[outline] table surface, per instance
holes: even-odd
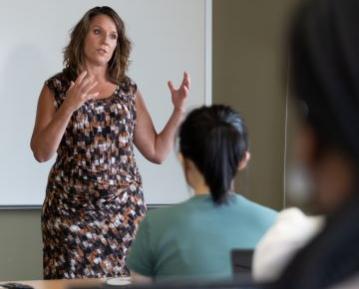
[[[1,281],[0,284],[0,289],[1,287],[2,289],[1,284],[8,283],[17,283],[26,284],[31,286],[35,289],[67,289],[71,286],[97,285],[98,285],[106,281],[105,279],[75,279],[67,280],[69,279],[64,279],[62,280],[37,280],[15,281]],[[125,277],[121,278],[116,278],[116,280],[112,279],[112,281],[128,281],[129,279],[128,277]]]

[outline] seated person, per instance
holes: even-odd
[[[133,282],[149,282],[155,279],[181,278],[212,279],[226,279],[231,277],[231,267],[230,252],[234,248],[253,249],[269,227],[273,224],[276,218],[276,212],[253,202],[233,192],[232,187],[236,172],[245,168],[250,158],[248,147],[247,130],[244,122],[240,115],[229,107],[221,105],[214,105],[209,107],[204,106],[194,110],[189,114],[181,126],[179,132],[179,150],[185,177],[188,184],[194,190],[194,196],[183,203],[149,212],[147,216],[141,223],[136,237],[131,247],[127,262]]]

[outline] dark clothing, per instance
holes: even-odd
[[[359,23],[359,0],[313,0],[302,3],[294,20],[291,36],[291,74],[293,92],[303,104],[303,110],[306,121],[313,130],[316,138],[318,153],[316,157],[320,158],[325,149],[341,153],[351,162],[352,170],[358,181],[359,155],[359,35],[358,31]],[[328,221],[323,231],[309,244],[296,255],[277,283],[267,288],[291,288],[312,289],[328,288],[349,279],[359,272],[359,188],[357,180],[352,189],[353,195],[347,203],[329,216]]]

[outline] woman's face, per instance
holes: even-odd
[[[117,45],[118,33],[116,26],[114,22],[109,16],[105,15],[97,15],[91,20],[89,30],[85,38],[84,44],[84,48],[85,62],[88,64],[92,64],[98,66],[107,66],[107,65],[111,58]]]

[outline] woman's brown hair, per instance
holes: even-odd
[[[111,8],[107,6],[100,7],[95,7],[86,12],[85,14],[75,26],[70,35],[70,41],[68,45],[64,50],[64,60],[65,70],[71,80],[74,80],[77,76],[84,68],[84,41],[89,29],[91,21],[95,16],[101,15],[105,15],[111,18],[115,24],[118,34],[117,45],[109,62],[108,67],[108,73],[111,81],[117,83],[123,80],[129,65],[129,56],[131,49],[131,43],[126,34],[124,22],[116,12]]]

